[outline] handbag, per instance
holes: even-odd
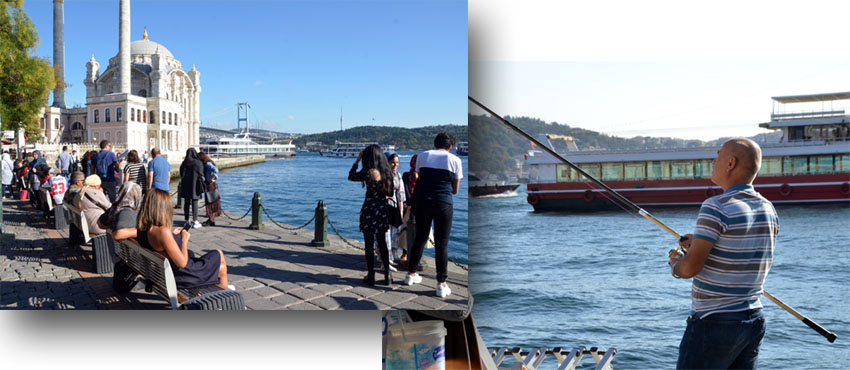
[[[220,200],[220,196],[217,185],[214,185],[211,190],[204,192],[205,200],[206,203],[208,204],[216,202]]]

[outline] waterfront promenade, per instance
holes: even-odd
[[[361,283],[366,270],[361,241],[347,240],[353,247],[330,231],[328,247],[312,247],[310,243],[314,237],[313,224],[306,225],[311,229],[285,230],[266,219],[263,230],[248,230],[251,215],[236,221],[230,218],[241,218],[242,213],[216,218],[216,226],[193,230],[189,248],[199,255],[213,249],[222,249],[227,260],[229,280],[243,296],[247,308],[257,310],[407,309],[428,310],[466,310],[469,293],[466,268],[450,263],[448,281],[453,293],[444,300],[435,296],[436,282],[433,268],[422,273],[423,283],[411,286],[401,285],[405,273],[400,271],[392,274],[397,283],[390,288],[380,284],[370,288]],[[37,217],[28,202],[4,200],[3,212],[6,228],[0,249],[0,309],[169,309],[168,303],[153,293],[146,293],[140,284],[129,295],[119,295],[112,288],[112,274],[95,274],[89,246],[71,247],[68,242],[68,230],[52,230],[43,218]],[[175,223],[182,221],[182,209],[175,209]],[[430,266],[434,266],[434,260],[424,256]],[[305,214],[305,220],[313,216]]]

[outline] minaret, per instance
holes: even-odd
[[[131,60],[130,21],[130,0],[120,0],[119,23],[119,66],[120,88],[119,92],[123,94],[130,94],[131,82],[131,73],[130,66]]]
[[[66,107],[64,96],[64,61],[65,57],[64,52],[64,0],[54,0],[53,17],[53,63],[55,79],[57,84],[54,90],[54,97],[53,106],[62,108]]]

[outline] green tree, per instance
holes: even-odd
[[[30,19],[23,10],[23,0],[1,0],[0,5],[0,116],[3,130],[14,130],[24,128],[30,142],[40,138],[40,129],[38,123],[39,110],[47,104],[49,93],[55,86],[54,72],[47,58],[39,58],[33,54],[39,42],[37,32]]]

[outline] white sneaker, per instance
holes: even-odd
[[[436,295],[441,298],[445,298],[451,294],[451,290],[448,286],[448,285],[443,286],[438,284],[436,291]]]
[[[411,276],[412,275],[406,275],[405,279],[404,281],[405,285],[411,285],[422,282],[422,278],[419,274]]]
[[[195,221],[193,225],[193,228],[198,229],[203,227],[201,223],[197,221]]]
[[[232,291],[235,291],[236,289],[237,288],[233,285],[228,285],[228,289]]]

